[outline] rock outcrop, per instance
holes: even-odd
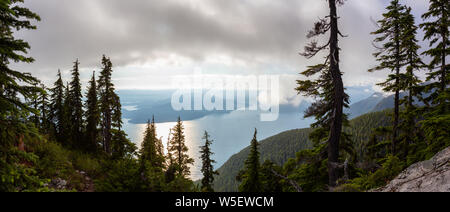
[[[411,166],[403,172],[386,186],[382,188],[375,190],[375,192],[450,192],[450,148],[447,148],[436,155],[431,159],[427,161],[417,163]]]

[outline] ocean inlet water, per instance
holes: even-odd
[[[215,168],[218,168],[226,162],[232,155],[237,153],[249,145],[253,137],[255,128],[258,130],[258,141],[288,130],[309,127],[312,122],[312,119],[304,119],[300,112],[282,113],[277,121],[269,122],[261,122],[259,113],[247,111],[236,111],[226,114],[213,114],[194,120],[182,122],[185,128],[186,143],[189,149],[188,154],[196,161],[191,168],[191,178],[195,180],[200,179],[202,176],[200,171],[201,167],[200,152],[200,146],[204,144],[202,138],[206,130],[214,141],[211,148],[214,153],[213,158],[216,161]],[[124,122],[124,128],[130,139],[140,147],[142,142],[146,124],[134,124],[125,119]],[[164,145],[167,145],[168,136],[171,128],[175,126],[175,122],[156,123],[157,133],[158,137],[161,137]]]

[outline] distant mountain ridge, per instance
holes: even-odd
[[[189,110],[175,111],[172,106],[171,97],[174,91],[172,90],[151,91],[139,90],[126,90],[118,92],[123,102],[123,118],[128,119],[130,123],[137,124],[145,124],[155,114],[157,123],[176,122],[179,115],[183,121],[189,121],[199,119],[209,115],[219,115],[230,114],[231,110],[215,110],[211,111],[203,110]],[[304,111],[309,107],[309,103],[303,100],[300,104],[296,105],[289,103],[279,105],[279,113],[299,113]],[[249,98],[247,93],[246,100],[246,107],[249,107]],[[235,108],[238,104],[235,98],[234,102]],[[226,102],[224,99],[224,109],[226,108]],[[131,110],[128,108],[134,108]]]
[[[118,92],[124,105],[123,116],[124,118],[129,120],[130,123],[139,124],[146,123],[153,115],[157,115],[157,123],[174,122],[180,115],[183,120],[188,121],[197,119],[214,114],[227,114],[231,111],[208,111],[204,110],[200,111],[173,111],[171,103],[171,96],[174,91],[172,90],[149,91],[141,90],[124,90]],[[355,103],[351,104],[350,108],[344,109],[351,119],[366,113],[380,111],[394,107],[394,97],[390,96],[386,97],[384,93],[376,92],[366,98],[362,95],[363,92],[356,94],[356,88],[352,88],[356,99],[361,100]],[[303,113],[309,106],[311,102],[303,101],[298,105],[294,105],[289,103],[280,105],[280,113]],[[248,105],[248,97],[247,95],[246,100]],[[406,94],[401,94],[402,98]],[[129,110],[129,108],[133,108],[133,110]],[[235,101],[235,105],[237,105],[236,100]]]
[[[345,110],[346,113],[350,114],[350,118],[358,117],[358,116],[374,111],[380,111],[375,109],[380,102],[381,102],[386,98],[383,93],[378,92],[373,94],[369,97],[365,99],[355,103]]]
[[[269,160],[279,165],[283,165],[289,158],[295,158],[297,152],[306,149],[311,148],[312,144],[309,140],[309,134],[313,131],[308,128],[287,131],[260,141],[259,149],[261,162]],[[365,144],[370,136],[374,127],[386,126],[391,122],[390,111],[381,111],[363,115],[350,121],[350,127],[343,129],[352,135],[353,140],[356,151],[359,152],[363,150]],[[215,180],[214,187],[215,191],[222,192],[232,192],[237,191],[239,183],[235,178],[239,171],[244,168],[244,164],[249,152],[249,146],[238,153],[234,155],[218,169],[219,174]]]

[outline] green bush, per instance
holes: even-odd
[[[69,151],[63,148],[60,144],[53,142],[43,142],[35,145],[33,149],[35,154],[39,156],[39,159],[36,165],[36,167],[41,176],[48,178],[53,178],[60,177],[65,179],[75,171],[69,159],[68,154],[69,156]]]
[[[95,185],[96,191],[103,192],[135,192],[140,191],[140,179],[138,163],[134,159],[128,158],[112,161],[104,161],[102,167],[103,175],[95,180]]]
[[[70,159],[75,169],[86,172],[88,175],[93,176],[97,176],[101,171],[99,159],[95,158],[89,154],[83,153],[76,151],[70,153]]]
[[[404,164],[397,156],[388,155],[385,160],[385,161],[382,165],[382,167],[373,173],[365,174],[361,174],[361,177],[356,178],[351,180],[348,186],[361,190],[369,190],[377,188],[384,186],[397,176],[404,168]]]

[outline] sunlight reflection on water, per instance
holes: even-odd
[[[224,115],[210,115],[196,120],[183,122],[185,129],[186,143],[189,149],[188,154],[196,161],[191,168],[191,178],[195,180],[200,179],[202,176],[200,171],[201,167],[200,152],[200,147],[204,142],[202,139],[205,130],[208,131],[214,141],[212,148],[214,153],[213,159],[217,161],[215,168],[222,166],[232,155],[237,153],[244,148],[248,146],[253,136],[254,129],[258,128],[258,139],[261,140],[287,130],[302,128],[307,128],[312,123],[311,119],[303,119],[301,113],[292,113],[280,114],[280,118],[276,121],[272,122],[259,122],[259,114],[250,112],[234,112]],[[133,124],[128,122],[128,120],[124,120],[124,128],[130,139],[140,147],[141,145],[146,124]],[[156,123],[157,135],[161,137],[166,148],[169,130],[175,126],[176,122],[168,123]]]

